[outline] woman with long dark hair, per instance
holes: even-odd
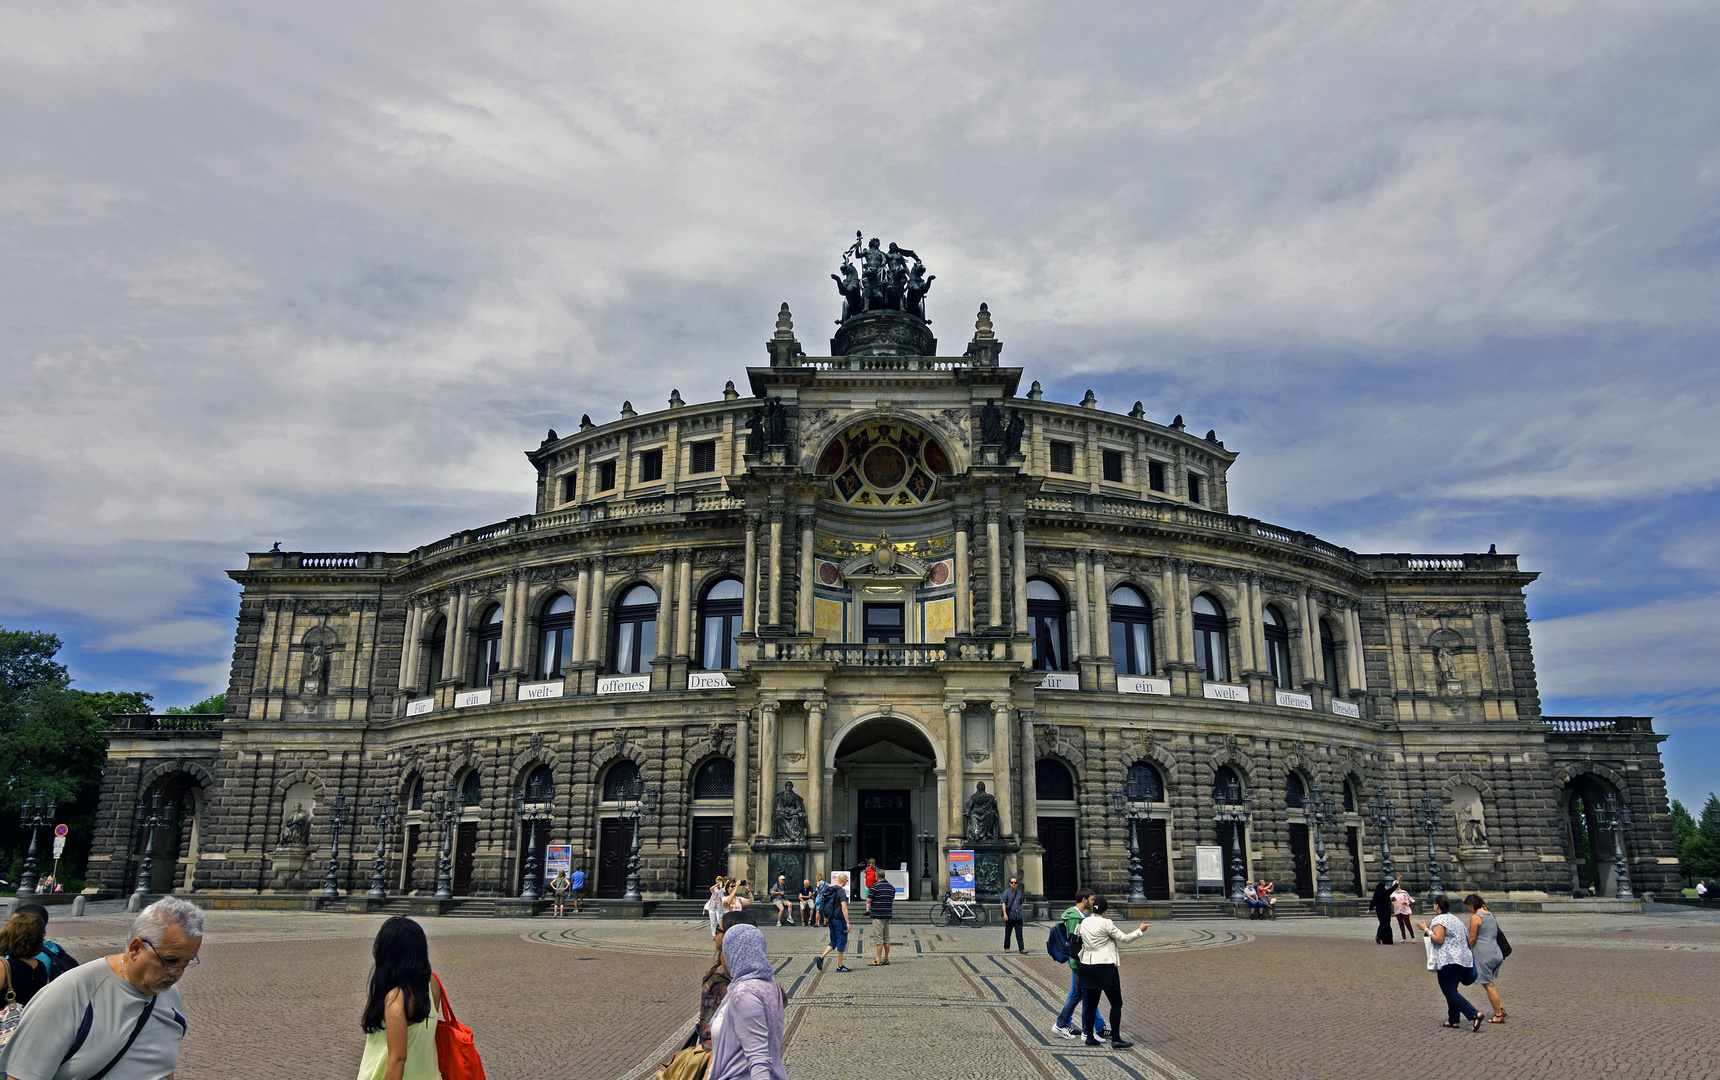
[[[1438,914],[1431,923],[1417,924],[1434,947],[1432,966],[1435,972],[1440,990],[1446,1001],[1448,1013],[1444,1028],[1459,1028],[1460,1017],[1470,1022],[1472,1032],[1478,1031],[1482,1020],[1478,1010],[1459,992],[1459,986],[1474,983],[1474,957],[1469,944],[1467,927],[1450,912],[1450,900],[1442,894],[1434,897],[1434,906]]]
[[[374,966],[361,1024],[367,1038],[357,1080],[439,1080],[440,1075],[435,1040],[435,1023],[442,1006],[434,990],[426,936],[420,924],[404,916],[391,917],[381,926],[373,946]]]

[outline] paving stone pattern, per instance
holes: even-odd
[[[1123,952],[1124,1030],[1138,1045],[1121,1054],[1056,1038],[1048,1029],[1068,984],[1066,971],[1040,952],[1046,927],[1029,925],[1030,955],[998,953],[997,930],[897,926],[891,966],[871,969],[868,924],[857,922],[848,958],[853,973],[819,972],[812,963],[826,937],[815,928],[763,928],[789,996],[785,1061],[794,1078],[850,1075],[1043,1080],[1199,1080],[1314,1078],[1580,1077],[1708,1078],[1720,1075],[1720,1021],[1712,1007],[1720,970],[1720,920],[1697,912],[1687,916],[1522,916],[1503,919],[1516,950],[1500,976],[1510,1021],[1474,1033],[1442,1029],[1443,1004],[1417,943],[1374,946],[1371,920],[1163,922]],[[696,1010],[697,982],[711,959],[705,922],[569,920],[426,920],[435,965],[495,1078],[647,1078],[684,1038]],[[188,1080],[279,1076],[285,1059],[296,1075],[340,1077],[354,1073],[363,1038],[356,1028],[377,917],[213,912],[202,965],[183,985],[193,1024],[179,1076]],[[126,933],[120,915],[55,920],[53,934],[81,957],[99,955]],[[1480,986],[1465,991],[1486,1012]]]

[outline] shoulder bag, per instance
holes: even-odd
[[[436,1025],[435,1038],[439,1071],[444,1080],[486,1080],[485,1071],[475,1047],[474,1036],[470,1029],[457,1021],[439,977],[432,973],[441,1002],[441,1014]]]
[[[5,990],[5,1004],[0,1009],[0,1047],[7,1046],[14,1034],[22,1017],[23,1007],[17,1003],[15,993],[11,983],[9,958],[0,958],[0,980],[4,980]]]
[[[1436,947],[1433,942],[1430,933],[1424,933],[1422,937],[1426,954],[1426,968],[1430,971],[1438,971],[1436,956]]]
[[[1509,958],[1512,953],[1512,948],[1502,928],[1498,926],[1496,921],[1496,939],[1502,958]]]

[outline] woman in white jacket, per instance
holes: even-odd
[[[1124,1039],[1120,1026],[1122,1002],[1118,967],[1120,960],[1116,946],[1137,940],[1151,925],[1143,922],[1136,931],[1124,933],[1106,916],[1108,905],[1105,898],[1096,896],[1092,902],[1093,915],[1083,920],[1078,929],[1080,948],[1078,977],[1084,995],[1083,1022],[1085,1046],[1103,1045],[1093,1034],[1100,995],[1104,994],[1110,1001],[1110,1028],[1113,1048],[1120,1051],[1134,1045]]]

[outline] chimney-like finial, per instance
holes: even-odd
[[[732,380],[726,381],[722,396],[725,401],[731,401],[737,399],[739,395]]]
[[[678,389],[672,389],[671,395],[668,400],[668,404],[671,409],[684,407],[685,404],[680,394]]]
[[[1097,399],[1092,389],[1088,389],[1083,399],[1080,403],[1080,407],[1092,409],[1097,407]]]
[[[596,426],[588,414],[582,414],[580,422],[580,431],[588,430]]]
[[[1129,414],[1131,418],[1139,420],[1144,418],[1144,409],[1142,401],[1137,400],[1134,405]]]
[[[624,400],[620,414],[624,418],[631,418],[637,415],[629,400]]]

